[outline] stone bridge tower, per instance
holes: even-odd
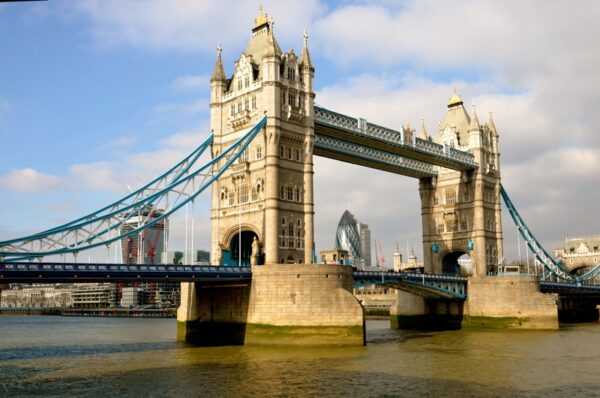
[[[251,37],[245,49],[237,61],[231,78],[227,78],[222,63],[220,46],[211,80],[211,128],[214,133],[213,156],[217,156],[250,128],[266,113],[267,124],[236,163],[212,187],[212,227],[211,263],[229,265],[260,263],[311,263],[314,245],[313,166],[314,121],[313,112],[314,94],[313,89],[314,71],[307,45],[308,36],[304,32],[304,44],[299,58],[293,49],[283,54],[274,36],[274,22],[261,10],[254,24]]]
[[[425,268],[427,272],[481,276],[496,270],[503,255],[501,217],[500,180],[500,156],[498,148],[498,134],[491,116],[485,125],[480,125],[474,108],[471,117],[465,110],[461,97],[455,94],[450,99],[445,117],[440,124],[438,133],[432,141],[472,152],[479,167],[476,171],[462,172],[439,168],[437,179],[424,179],[420,181],[420,193],[422,205],[423,243]],[[473,266],[459,265],[458,258],[465,254],[470,255]],[[425,135],[423,126],[421,126],[421,135]]]

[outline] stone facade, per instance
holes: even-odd
[[[451,97],[446,114],[433,141],[450,147],[472,152],[479,167],[475,171],[462,172],[439,168],[437,178],[421,180],[419,185],[422,207],[423,246],[425,271],[431,273],[462,274],[481,276],[496,270],[503,253],[502,241],[500,183],[500,156],[498,148],[498,134],[491,116],[486,125],[480,125],[475,110],[470,117],[465,109],[461,98],[456,94]],[[472,270],[461,270],[457,260],[462,254],[468,254],[472,259]],[[426,137],[423,125],[418,135]]]
[[[563,263],[570,272],[581,275],[600,263],[600,235],[596,235],[594,236],[576,237],[566,238],[565,243],[563,247],[555,250],[555,256],[563,261]]]
[[[314,93],[313,88],[314,70],[307,47],[307,37],[304,33],[304,44],[300,58],[291,50],[287,53],[282,52],[275,38],[273,22],[261,11],[255,22],[249,43],[235,65],[233,76],[226,79],[219,48],[216,65],[211,80],[211,128],[214,132],[213,157],[217,156],[239,138],[266,113],[267,124],[250,145],[247,151],[212,187],[212,233],[211,264],[222,264],[235,255],[239,231],[247,231],[256,237],[266,263],[311,263],[314,249],[313,226],[313,161],[314,119],[313,115]],[[249,249],[247,239],[242,246],[242,258],[247,262]]]

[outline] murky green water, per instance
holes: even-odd
[[[302,348],[234,347],[198,348],[184,346],[174,341],[176,325],[173,319],[121,319],[6,316],[0,318],[0,396],[61,396],[84,397],[113,396],[168,397],[397,397],[600,397],[600,323],[566,327],[558,331],[461,331],[426,333],[389,330],[387,321],[369,321],[367,327],[369,344],[365,347],[343,348]]]

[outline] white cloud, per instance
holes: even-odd
[[[208,108],[208,99],[202,98],[192,102],[178,103],[160,103],[154,108],[154,112],[157,116],[164,117],[190,117],[207,112]]]
[[[126,135],[117,138],[105,144],[104,147],[108,149],[119,149],[121,150],[129,148],[138,143],[138,137],[131,135]]]
[[[173,90],[178,92],[201,91],[207,91],[210,85],[210,77],[206,75],[185,75],[177,78],[169,87]]]
[[[31,168],[26,168],[24,169],[14,169],[7,174],[0,177],[0,185],[9,190],[17,192],[31,193],[49,192],[64,189],[68,185],[60,178],[49,174],[43,173]]]
[[[131,1],[125,2],[118,0],[87,0],[78,2],[79,9],[92,19],[92,35],[101,46],[119,46],[123,45],[139,47],[155,50],[171,50],[184,51],[195,50],[214,51],[218,42],[223,43],[225,48],[242,45],[248,36],[240,35],[240,26],[248,26],[248,33],[252,27],[252,20],[258,13],[257,3],[253,1],[238,1],[228,0],[219,2],[187,0],[166,3],[161,0]],[[309,26],[311,21],[326,8],[316,0],[309,0],[301,2],[268,0],[264,2],[265,10],[274,16],[278,32],[285,41],[292,37],[300,43],[302,29]]]
[[[92,163],[72,165],[69,169],[69,176],[81,183],[85,188],[93,190],[104,190],[119,193],[123,193],[127,191],[127,183],[123,177],[124,168],[118,167],[114,164],[105,161]]]

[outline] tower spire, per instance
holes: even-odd
[[[309,52],[308,47],[308,37],[309,37],[307,32],[304,28],[303,35],[303,46],[302,53],[300,59],[300,64],[301,64],[306,68],[310,69],[314,69]]]
[[[265,51],[265,55],[268,56],[273,56],[280,55],[279,50],[278,52],[278,47],[275,43],[274,34],[274,27],[275,23],[272,17],[272,15],[268,20],[268,34],[266,46]]]
[[[470,123],[469,130],[472,131],[479,130],[480,126],[479,127],[479,122],[476,113],[476,108],[475,104],[472,105],[473,108],[473,112]]]
[[[226,77],[222,62],[221,56],[222,50],[220,43],[217,46],[217,58],[213,72],[211,78],[211,82],[221,82],[226,81]]]
[[[493,120],[492,113],[490,110],[489,114],[489,118],[487,124],[487,125],[491,132],[493,132],[496,136],[497,134],[497,132],[494,121]]]
[[[422,140],[427,140],[427,135],[425,127],[424,118],[423,114],[422,116],[421,114],[420,123],[420,127],[418,132],[419,138],[424,139]]]

